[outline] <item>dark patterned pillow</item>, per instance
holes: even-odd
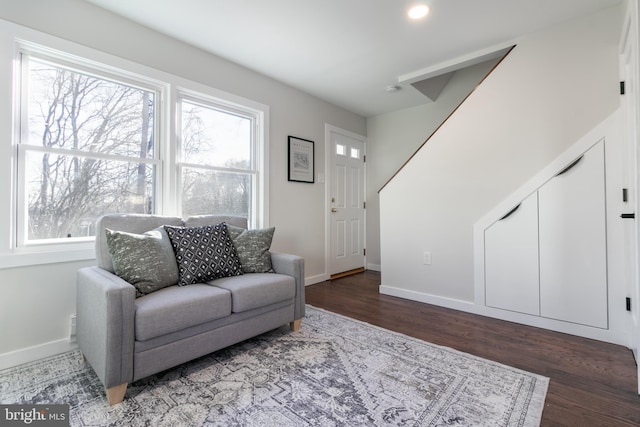
[[[269,251],[275,230],[274,227],[263,229],[257,229],[249,230],[231,225],[227,225],[228,231],[241,263],[242,267],[244,273],[259,273],[274,272],[271,261],[271,255]]]
[[[223,277],[234,276],[243,274],[242,268],[234,246],[228,234],[226,224],[222,223],[214,225],[199,227],[186,227],[164,226],[171,241],[178,266],[179,280],[178,284],[181,286],[198,283],[202,283]]]
[[[143,234],[137,234],[105,229],[108,250],[111,255],[116,275],[130,283],[136,288],[136,298],[165,287],[175,285],[178,281],[178,269],[170,241],[164,229],[160,227]]]

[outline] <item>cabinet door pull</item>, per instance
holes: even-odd
[[[561,175],[567,172],[577,165],[583,158],[585,156],[583,155],[576,160],[565,168],[556,174],[556,177]]]
[[[500,221],[501,221],[507,218],[515,212],[521,205],[522,204],[519,204],[516,206],[510,211],[501,218],[500,217]]]
[[[624,213],[619,216],[623,219],[635,219],[635,213]]]

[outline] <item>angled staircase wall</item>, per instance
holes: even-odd
[[[615,112],[619,108],[618,82],[618,42],[621,26],[621,8],[615,7],[536,33],[517,41],[517,46],[439,129],[413,158],[380,193],[380,217],[382,293],[490,315],[475,299],[473,224]],[[431,259],[430,265],[424,262],[427,251]]]
[[[456,70],[453,74],[437,100],[406,109],[376,116],[367,119],[367,172],[366,177],[367,225],[367,263],[369,269],[380,271],[380,248],[379,191],[406,162],[410,157],[416,153],[425,142],[427,136],[432,134],[478,85],[494,67],[497,61],[487,61]],[[405,87],[403,90],[411,91],[415,89]]]

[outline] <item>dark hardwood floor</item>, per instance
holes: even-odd
[[[549,377],[550,381],[541,426],[640,426],[640,397],[637,393],[636,365],[631,351],[625,347],[513,323],[379,294],[380,274],[371,270],[358,274],[306,287],[306,302],[311,305],[440,345],[445,346]]]

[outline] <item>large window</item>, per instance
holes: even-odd
[[[18,245],[93,237],[96,218],[106,213],[154,213],[154,190],[157,163],[154,148],[156,91],[107,78],[85,70],[76,70],[51,61],[23,54],[21,58],[22,75],[21,92],[19,161],[18,168]]]
[[[266,106],[178,77],[102,54],[95,56],[109,59],[108,64],[29,44],[19,44],[15,80],[15,150],[12,225],[12,248],[42,252],[42,248],[90,242],[95,234],[95,221],[106,213],[145,213],[182,216],[209,214],[239,215],[247,218],[250,226],[266,225],[266,146],[265,123],[269,114]]]
[[[182,208],[183,215],[218,214],[231,214],[251,218],[255,209],[254,190],[258,172],[255,160],[255,137],[256,117],[248,111],[242,111],[211,102],[184,97],[180,100],[181,122],[181,164]]]

